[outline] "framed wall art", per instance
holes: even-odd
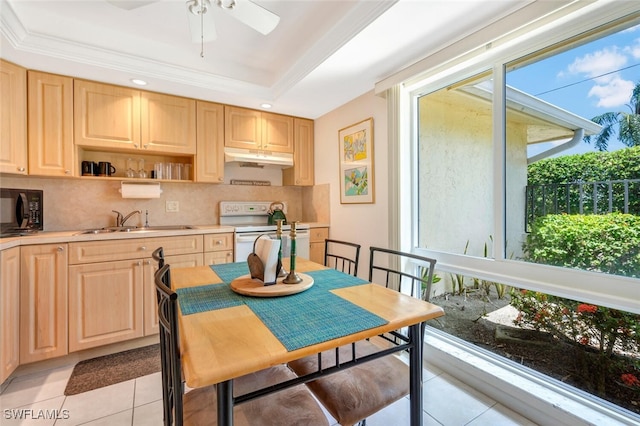
[[[374,169],[373,146],[373,118],[369,118],[360,122],[339,130],[339,161],[340,183],[341,187],[340,200],[342,204],[374,203]]]

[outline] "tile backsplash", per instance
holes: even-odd
[[[282,201],[288,204],[287,219],[308,222],[329,223],[329,184],[310,187],[260,186],[217,184],[160,182],[162,193],[158,199],[123,199],[119,191],[121,184],[120,180],[48,178],[3,175],[0,179],[0,186],[8,188],[42,189],[44,193],[44,217],[45,231],[62,231],[93,228],[115,225],[116,214],[111,211],[116,210],[125,215],[134,210],[142,211],[141,216],[135,216],[128,220],[127,224],[141,226],[145,224],[145,212],[148,212],[148,221],[150,226],[173,225],[218,225],[219,201]],[[166,205],[168,201],[177,202],[179,212],[167,212]]]

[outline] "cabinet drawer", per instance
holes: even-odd
[[[230,263],[234,261],[232,249],[227,251],[208,252],[204,254],[204,259],[205,265],[222,264],[226,263]]]
[[[203,235],[185,235],[183,236],[150,238],[146,239],[145,244],[148,250],[149,255],[158,247],[163,246],[164,256],[178,255],[196,253],[203,253]]]
[[[324,240],[328,238],[329,234],[329,229],[327,228],[311,228],[310,231],[310,241],[313,242],[324,242]]]
[[[223,233],[221,234],[208,234],[204,235],[204,252],[219,251],[226,251],[233,250],[234,244],[234,233]]]
[[[203,241],[202,235],[187,235],[183,236],[132,239],[122,240],[113,240],[70,243],[69,264],[79,264],[123,260],[144,258],[151,257],[152,252],[158,247],[163,246],[165,256],[198,253],[202,253]]]
[[[132,259],[150,257],[154,249],[150,246],[146,246],[146,239],[113,240],[69,243],[69,264],[80,264]]]

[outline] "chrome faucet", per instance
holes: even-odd
[[[117,217],[116,218],[116,226],[121,227],[125,226],[125,223],[129,218],[135,214],[141,214],[141,210],[135,210],[124,216],[119,212],[114,210],[111,211],[115,213],[116,213]]]

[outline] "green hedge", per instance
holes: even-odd
[[[614,180],[633,179],[640,179],[640,146],[609,152],[592,152],[546,159],[528,165],[528,185],[541,185],[553,183],[564,183]]]
[[[525,256],[529,261],[550,265],[574,268],[633,277],[640,277],[640,217],[628,214],[613,213],[605,215],[547,215],[536,220],[524,244]]]

